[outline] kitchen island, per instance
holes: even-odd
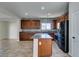
[[[52,56],[52,40],[53,38],[47,33],[37,33],[32,37],[33,39],[33,56],[36,57],[47,57]]]

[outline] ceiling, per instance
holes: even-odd
[[[67,12],[68,7],[68,3],[66,2],[0,2],[0,18],[3,19],[11,19],[9,18],[13,19],[11,18],[15,19],[18,18],[16,19],[25,18],[52,18],[57,17],[65,13],[66,12]],[[25,15],[26,12],[27,15]],[[42,10],[42,8],[43,8],[43,9]]]

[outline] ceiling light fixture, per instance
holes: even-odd
[[[47,14],[48,16],[52,14],[50,13]]]
[[[25,13],[25,15],[28,15],[28,13]]]
[[[46,8],[43,6],[41,6],[41,10],[44,10]]]

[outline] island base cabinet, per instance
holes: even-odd
[[[39,39],[38,42],[38,57],[48,57],[52,56],[52,39]]]

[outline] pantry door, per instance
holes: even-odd
[[[72,45],[71,43],[72,55],[74,57],[79,57],[79,11],[75,12],[71,15],[70,24],[71,22],[71,31],[70,29],[71,33],[70,31],[71,37]]]

